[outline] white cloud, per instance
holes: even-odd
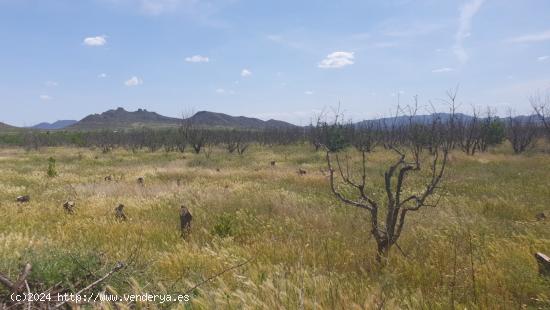
[[[454,71],[454,69],[452,68],[446,67],[442,67],[444,68],[440,68],[432,70],[432,73],[442,73]]]
[[[98,75],[98,78],[106,78],[109,76],[105,73],[102,73]]]
[[[540,33],[530,34],[525,35],[513,38],[508,40],[509,42],[518,43],[522,43],[537,42],[546,41],[550,40],[550,29]]]
[[[130,80],[125,81],[125,83],[124,84],[129,87],[137,86],[143,84],[143,80],[135,76],[134,76],[129,79]]]
[[[221,94],[225,94],[234,95],[236,92],[233,90],[227,90],[223,88],[219,88],[215,90],[216,93]]]
[[[467,62],[469,57],[463,45],[465,39],[470,36],[471,24],[473,18],[477,14],[485,0],[471,0],[460,8],[459,25],[457,32],[455,36],[455,43],[453,49],[453,51],[459,60],[459,61],[463,63]]]
[[[243,69],[241,72],[241,76],[244,77],[248,77],[252,75],[252,72],[251,71],[247,69]]]
[[[39,98],[43,101],[48,101],[54,98],[50,97],[52,96],[46,95],[40,95]]]
[[[305,91],[304,94],[308,95],[312,95],[315,93],[313,91],[307,90],[309,91]]]
[[[84,45],[91,46],[102,46],[106,44],[107,42],[106,38],[108,38],[104,35],[100,35],[102,36],[88,37],[86,37],[83,42]]]
[[[47,87],[55,87],[59,85],[59,83],[55,81],[46,81],[45,84]]]
[[[209,62],[209,58],[204,56],[199,55],[195,55],[190,57],[185,58],[185,61],[188,62],[194,63]]]
[[[550,56],[548,55],[544,55],[546,56],[541,56],[537,58],[537,60],[542,62],[547,60],[550,59]]]
[[[352,52],[337,51],[330,54],[318,64],[318,67],[323,69],[336,68],[341,68],[350,65],[354,64],[354,53]]]

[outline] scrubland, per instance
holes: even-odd
[[[202,154],[114,150],[108,153],[86,148],[45,148],[35,151],[7,148],[0,151],[0,272],[16,279],[23,263],[32,262],[33,270],[29,280],[37,291],[58,284],[68,287],[90,282],[109,271],[118,260],[129,265],[108,280],[104,289],[112,293],[172,293],[185,292],[202,281],[224,270],[247,261],[243,266],[228,271],[192,291],[189,303],[94,304],[107,309],[130,307],[198,309],[485,309],[550,309],[550,280],[540,276],[533,254],[539,251],[550,255],[550,220],[536,220],[536,214],[550,210],[550,156],[538,150],[514,156],[506,145],[474,157],[453,151],[443,185],[442,198],[437,208],[426,208],[410,214],[398,248],[392,248],[387,262],[381,267],[375,260],[375,243],[371,238],[368,214],[363,210],[341,204],[330,192],[323,153],[314,151],[307,145],[266,147],[254,145],[241,156],[217,149],[207,158]],[[369,186],[382,199],[382,173],[394,154],[378,148],[369,159]],[[180,236],[178,211],[183,203],[193,215],[191,232],[185,239]],[[123,202],[128,221],[115,221],[114,208]],[[76,202],[76,214],[65,214],[62,205],[68,199]],[[57,177],[47,176],[48,160],[55,157]],[[30,203],[16,203],[15,196],[30,194]],[[295,173],[299,167],[307,170],[306,176]],[[144,187],[135,181],[144,176]],[[104,181],[106,175],[113,175],[113,181]]]

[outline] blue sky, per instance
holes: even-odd
[[[403,105],[412,102],[411,97],[418,94],[421,106],[434,105],[443,111],[445,91],[458,85],[461,109],[490,106],[503,116],[511,109],[520,114],[530,112],[529,95],[550,89],[550,0],[344,0],[338,1],[166,0],[0,0],[0,121],[20,126],[61,119],[79,119],[87,115],[118,107],[134,110],[142,107],[171,117],[203,110],[258,117],[264,119],[275,118],[306,125],[313,115],[324,109],[339,105],[346,116],[355,120],[386,115],[395,107],[398,97]]]

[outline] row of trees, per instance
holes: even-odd
[[[486,151],[490,147],[501,143],[506,139],[510,141],[515,153],[523,152],[532,145],[535,139],[548,132],[549,100],[534,99],[533,104],[536,109],[537,116],[499,118],[494,116],[489,109],[482,118],[475,109],[471,116],[455,113],[456,92],[448,92],[450,111],[444,114],[433,113],[428,117],[417,117],[418,106],[416,99],[414,105],[402,109],[398,107],[398,111],[394,117],[377,121],[365,122],[359,126],[344,122],[342,116],[337,113],[332,121],[324,120],[320,117],[311,132],[313,144],[326,152],[326,163],[329,173],[330,189],[335,197],[344,204],[365,210],[369,217],[369,230],[376,245],[378,263],[386,263],[389,252],[394,246],[401,250],[398,244],[400,237],[406,233],[405,224],[408,214],[439,205],[442,195],[442,185],[446,170],[449,152],[456,148],[470,155]],[[379,163],[370,166],[384,167],[383,178],[379,179],[367,164],[373,151],[379,147],[389,150],[395,158],[388,157],[385,165]]]
[[[418,116],[418,105],[415,97],[414,105],[399,108],[393,117],[357,123],[342,122],[342,115],[338,122],[340,139],[347,144],[354,146],[360,150],[370,151],[379,145],[387,149],[392,146],[412,144],[433,150],[433,146],[445,132],[451,133],[449,144],[450,150],[460,150],[469,155],[487,151],[491,147],[501,144],[505,140],[509,141],[515,153],[521,153],[533,146],[536,140],[545,136],[550,138],[550,96],[531,98],[535,113],[529,116],[513,116],[511,112],[507,118],[498,118],[490,108],[482,113],[477,109],[473,109],[470,115],[456,113],[456,92],[448,92],[448,101],[450,108],[448,113],[432,113],[428,116]],[[213,147],[224,148],[230,153],[243,154],[253,142],[263,145],[283,145],[310,142],[318,151],[326,142],[326,128],[319,125],[323,116],[319,116],[315,123],[305,127],[283,128],[268,128],[260,130],[228,129],[213,129],[203,128],[184,122],[178,127],[159,129],[144,128],[128,130],[76,131],[54,131],[50,132],[30,131],[0,135],[0,144],[21,146],[29,149],[50,146],[66,146],[97,147],[106,152],[118,147],[135,151],[145,149],[151,151],[184,152],[188,150],[209,155]]]

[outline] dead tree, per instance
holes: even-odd
[[[184,206],[182,204],[180,211],[180,224],[181,236],[184,237],[188,235],[190,231],[191,227],[192,216],[188,209]]]
[[[16,201],[21,203],[25,203],[30,201],[30,196],[28,195],[22,195],[24,196],[20,196],[16,197]]]
[[[124,212],[124,207],[126,207],[122,204],[119,204],[115,209],[115,218],[119,221],[126,221],[127,219],[127,218]]]
[[[358,178],[354,177],[353,169],[348,156],[342,159],[340,152],[345,149],[346,142],[339,141],[338,124],[334,124],[326,130],[334,140],[326,139],[326,161],[328,166],[330,187],[333,194],[343,203],[363,209],[370,213],[370,232],[377,244],[377,254],[376,258],[378,262],[387,257],[389,251],[397,242],[403,231],[406,218],[408,213],[417,211],[426,207],[435,207],[440,199],[430,199],[439,187],[444,174],[447,163],[450,140],[441,138],[437,143],[431,143],[432,152],[428,156],[430,160],[429,167],[430,171],[428,179],[422,190],[416,193],[411,189],[406,188],[408,176],[414,174],[419,174],[423,166],[421,153],[414,142],[403,145],[392,144],[388,148],[396,155],[396,159],[389,165],[384,174],[384,180],[381,186],[385,191],[386,201],[381,201],[375,197],[376,190],[368,187],[367,160],[368,155],[367,148],[358,148],[360,155],[360,167],[355,174]],[[444,132],[445,128],[440,124],[436,127]],[[440,121],[434,117],[434,121]]]
[[[530,100],[532,106],[536,114],[544,126],[548,138],[550,138],[550,91],[544,97],[539,93],[531,97]]]
[[[63,204],[64,211],[69,214],[73,214],[74,213],[75,203],[72,201],[68,201]]]
[[[472,116],[468,117],[463,116],[457,119],[457,123],[459,132],[459,142],[460,146],[464,153],[468,155],[474,155],[478,149],[479,145],[480,122],[478,110],[473,106],[473,112]]]
[[[509,112],[509,116],[506,123],[506,137],[509,141],[513,147],[514,153],[519,154],[524,152],[528,149],[534,146],[536,138],[537,131],[537,127],[532,116],[513,116],[511,111]]]

